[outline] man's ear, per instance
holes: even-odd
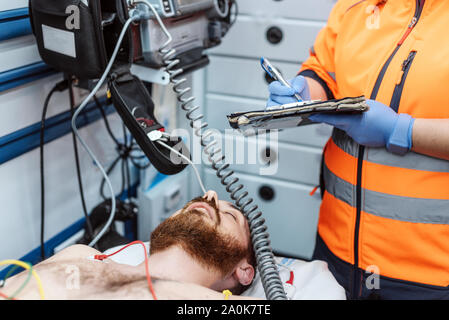
[[[241,285],[246,286],[251,284],[253,280],[255,273],[255,271],[252,265],[251,265],[245,260],[238,265],[234,273],[235,278]]]

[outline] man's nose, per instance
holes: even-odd
[[[209,190],[211,191],[207,191],[205,195],[202,197],[208,200],[209,201],[214,201],[214,202],[218,207],[218,197],[217,192]]]

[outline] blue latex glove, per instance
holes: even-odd
[[[367,100],[370,109],[362,114],[345,115],[323,114],[310,115],[309,119],[315,122],[324,122],[344,131],[358,143],[365,146],[372,147],[385,147],[390,151],[394,153],[403,154],[411,149],[412,145],[412,131],[414,120],[409,114],[398,114],[389,107],[379,102],[371,100]]]
[[[289,82],[293,88],[289,88],[281,84],[279,81],[275,81],[270,84],[268,88],[270,93],[270,96],[266,106],[271,107],[291,103],[297,102],[298,101],[294,96],[295,93],[297,93],[301,96],[302,100],[310,100],[310,94],[308,85],[306,79],[302,76],[298,76],[290,81]]]

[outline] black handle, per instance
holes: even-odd
[[[264,78],[267,83],[267,84],[271,84],[274,80],[275,81],[268,73],[264,72]],[[282,72],[280,68],[277,68],[280,74],[282,75]]]
[[[140,79],[132,75],[126,67],[125,69],[111,75],[109,83],[112,101],[116,110],[137,143],[154,167],[160,172],[167,175],[172,175],[180,172],[188,165],[183,163],[173,163],[170,156],[171,152],[150,139],[147,134],[153,131],[164,130],[163,126],[158,122],[154,115],[154,104],[149,93]],[[180,137],[166,142],[169,146],[183,153],[188,150]],[[185,154],[186,157],[190,158],[190,154]]]
[[[261,157],[264,162],[266,162],[266,164],[268,164],[273,161],[276,161],[277,159],[277,155],[276,151],[272,149],[268,146],[267,146],[264,151],[262,151]]]
[[[283,32],[279,27],[275,26],[273,26],[268,29],[266,33],[267,40],[272,44],[279,44],[283,39]]]
[[[274,80],[275,81],[269,74],[265,72],[264,74],[264,78],[267,84],[271,84]]]
[[[266,201],[271,201],[273,200],[275,196],[275,192],[274,190],[271,186],[265,185],[259,188],[259,197]]]

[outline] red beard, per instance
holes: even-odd
[[[157,253],[173,246],[179,246],[200,263],[207,268],[219,271],[224,276],[230,274],[239,262],[246,258],[248,258],[251,252],[246,245],[241,244],[233,237],[219,232],[217,228],[220,222],[218,211],[214,202],[209,202],[202,198],[196,198],[187,204],[178,215],[169,218],[163,222],[152,232],[150,242],[150,254]],[[204,213],[194,210],[185,211],[187,207],[194,202],[200,202],[198,201],[206,202],[214,208],[217,216],[217,225],[212,225],[203,219]]]

